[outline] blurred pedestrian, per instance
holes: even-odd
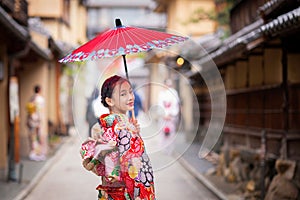
[[[161,145],[164,149],[165,152],[170,153],[172,152],[173,148],[172,142],[176,133],[176,131],[180,106],[179,96],[178,95],[177,91],[173,88],[171,79],[167,79],[164,83],[165,83],[165,88],[159,93],[158,98],[159,105],[163,110],[163,117],[162,115],[159,121],[159,126],[162,131],[161,138]]]
[[[45,142],[43,141],[42,134],[43,120],[44,112],[45,100],[43,96],[41,94],[41,88],[39,85],[35,85],[37,86],[34,86],[34,92],[26,106],[27,112],[27,124],[26,122],[29,132],[29,136],[30,148],[29,159],[31,160],[38,161],[42,161],[46,159],[45,150],[46,147],[43,146]]]
[[[97,117],[96,117],[94,108],[95,100],[97,100],[98,96],[99,96],[99,92],[98,88],[95,88],[92,93],[90,97],[87,100],[86,118],[86,120],[88,123],[89,127],[88,131],[88,135],[91,136],[91,131],[92,127],[96,122],[97,124]]]
[[[134,104],[134,111],[135,117],[138,117],[139,113],[140,110],[144,111],[142,101],[140,95],[137,93],[136,88],[136,87],[133,83],[132,89],[133,87],[133,92],[135,97]],[[132,112],[129,112],[129,117],[132,118]]]
[[[145,150],[144,142],[140,134],[140,127],[136,120],[129,119],[127,113],[128,111],[133,109],[134,103],[134,97],[131,86],[127,79],[115,75],[105,80],[101,89],[101,98],[103,105],[109,109],[109,113],[101,115],[98,123],[92,128],[92,138],[90,138],[83,143],[81,149],[81,154],[83,158],[83,166],[97,175],[102,177],[102,183],[96,188],[99,192],[98,198],[106,200],[119,200],[132,199],[155,200],[153,171],[151,165],[150,160]]]

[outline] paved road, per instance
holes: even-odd
[[[56,156],[55,162],[44,175],[36,186],[25,199],[28,200],[38,200],[42,199],[49,200],[70,200],[97,199],[97,192],[95,189],[99,182],[97,177],[90,172],[84,170],[80,163],[81,163],[81,159],[79,153],[80,140],[78,136],[73,136],[61,149]],[[155,183],[157,199],[161,200],[180,199],[199,200],[197,199],[213,200],[218,198],[192,176],[177,161],[172,163],[171,165],[155,170]],[[156,161],[172,161],[172,157],[162,153],[158,154],[150,154],[152,161],[153,159],[154,169]]]

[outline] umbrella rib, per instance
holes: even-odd
[[[144,34],[139,34],[138,37],[135,37],[140,41],[144,43],[142,44],[146,44],[147,42],[145,40],[159,40],[164,40],[171,37],[173,35],[166,33],[162,33],[166,36],[170,36],[169,37],[159,38],[156,37],[155,34],[157,35],[157,33],[156,32],[151,30],[143,31],[143,29],[137,28],[140,29],[143,33]],[[141,39],[139,38],[143,38],[144,40]],[[135,36],[137,36],[136,34]]]
[[[124,44],[126,44],[126,40],[123,34],[122,33],[122,37],[124,45],[125,45],[124,48],[125,49],[127,45]]]
[[[155,31],[149,30],[148,31],[144,31],[144,35],[148,35],[146,36],[150,38],[151,37],[154,39],[152,40],[157,40],[158,38],[152,35],[155,35],[157,33]],[[162,34],[166,35],[170,37],[173,35],[167,33],[161,32],[163,33],[159,33]],[[165,37],[163,40],[164,40],[167,38]]]
[[[134,34],[132,33],[134,32],[126,32],[127,37],[130,39],[133,45],[137,43],[135,41],[134,43],[133,37],[134,35],[136,39],[137,40],[141,41],[144,45],[146,42],[143,42],[145,41],[141,39],[141,36],[140,34],[139,37],[136,37],[138,35]],[[148,39],[147,38],[142,36],[144,39]]]
[[[152,37],[153,36],[151,35],[148,36],[152,36],[150,37],[148,38],[143,35],[139,34],[140,35],[135,34],[132,32],[131,31],[131,35],[135,36],[139,41],[143,42],[143,44],[148,43],[141,39],[148,39]],[[140,30],[142,30],[141,28]]]
[[[123,35],[122,33],[123,40],[125,45],[127,43],[125,38],[124,35],[125,35],[129,38],[132,43],[133,46],[135,43],[133,39],[132,39],[128,33],[128,30],[126,33],[125,31]],[[125,47],[126,49],[127,44]]]
[[[102,43],[100,43],[98,47],[102,47],[101,48],[105,47],[106,42],[108,45],[109,46],[113,40],[112,39],[108,40],[110,38],[114,36],[112,35],[116,32],[111,31],[107,37],[106,37]]]
[[[118,49],[119,40],[119,36],[121,35],[117,34],[116,37],[117,37],[116,42],[115,49],[118,50],[119,48]]]

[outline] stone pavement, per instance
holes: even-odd
[[[47,160],[38,162],[29,160],[27,157],[21,158],[20,162],[16,166],[16,174],[17,180],[16,182],[12,181],[0,181],[0,194],[1,200],[7,200],[20,199],[16,197],[22,197],[26,195],[31,189],[35,187],[39,180],[42,176],[51,166],[55,160],[57,156],[57,152],[70,137],[59,137],[53,144],[52,148],[49,151],[48,155]]]
[[[203,184],[214,193],[221,199],[235,200],[244,199],[236,193],[237,189],[236,185],[224,182],[222,178],[210,175],[206,175],[207,172],[215,167],[212,163],[204,159],[200,159],[197,155],[200,148],[200,143],[192,143],[189,148],[185,149],[182,155],[176,154],[176,147],[174,157],[178,156],[179,162],[199,181]],[[42,177],[45,172],[49,170],[53,164],[58,158],[60,156],[61,152],[60,152],[64,145],[72,137],[65,137],[61,143],[63,145],[59,145],[46,161],[40,162],[34,162],[24,158],[21,162],[23,166],[23,170],[22,174],[17,175],[22,175],[20,183],[16,182],[2,182],[0,185],[0,194],[2,200],[19,200],[24,199],[37,184]],[[185,140],[181,138],[179,141],[183,142]],[[183,152],[180,149],[179,152]],[[181,147],[178,145],[179,149]]]
[[[98,177],[92,173],[85,170],[80,163],[81,163],[81,159],[78,150],[82,141],[79,137],[75,136],[71,140],[66,142],[60,150],[58,151],[59,157],[51,167],[43,176],[34,189],[22,200],[37,200],[42,199],[51,200],[70,199],[74,200],[95,199],[97,195],[96,186],[101,182]],[[218,198],[209,190],[189,173],[179,162],[175,162],[168,166],[164,166],[164,168],[157,169],[156,167],[164,162],[173,160],[172,156],[161,152],[159,153],[149,155],[150,157],[154,172],[156,196],[158,200],[183,199],[187,199],[192,200],[196,199],[211,200],[218,200]]]
[[[222,177],[212,174],[211,171],[215,171],[216,165],[205,159],[198,158],[198,154],[201,146],[201,144],[197,142],[191,144],[188,149],[185,150],[183,154],[180,158],[179,161],[195,178],[201,182],[221,199],[224,200],[244,200],[243,195],[240,193],[238,184],[230,183],[226,182]],[[178,151],[182,152],[181,150]],[[176,150],[175,153],[176,155]]]

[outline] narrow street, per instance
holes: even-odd
[[[79,154],[80,140],[76,134],[70,138],[58,152],[57,158],[53,165],[44,175],[33,190],[29,194],[25,199],[30,200],[45,199],[49,200],[66,199],[74,200],[91,199],[97,199],[97,192],[94,188],[99,184],[98,179],[94,174],[85,170],[81,165],[81,159]],[[183,199],[203,199],[208,200],[219,199],[184,169],[178,162],[174,162],[174,163],[154,172],[155,177],[156,195],[158,200]],[[172,159],[167,154],[151,154],[151,160],[165,160]]]

